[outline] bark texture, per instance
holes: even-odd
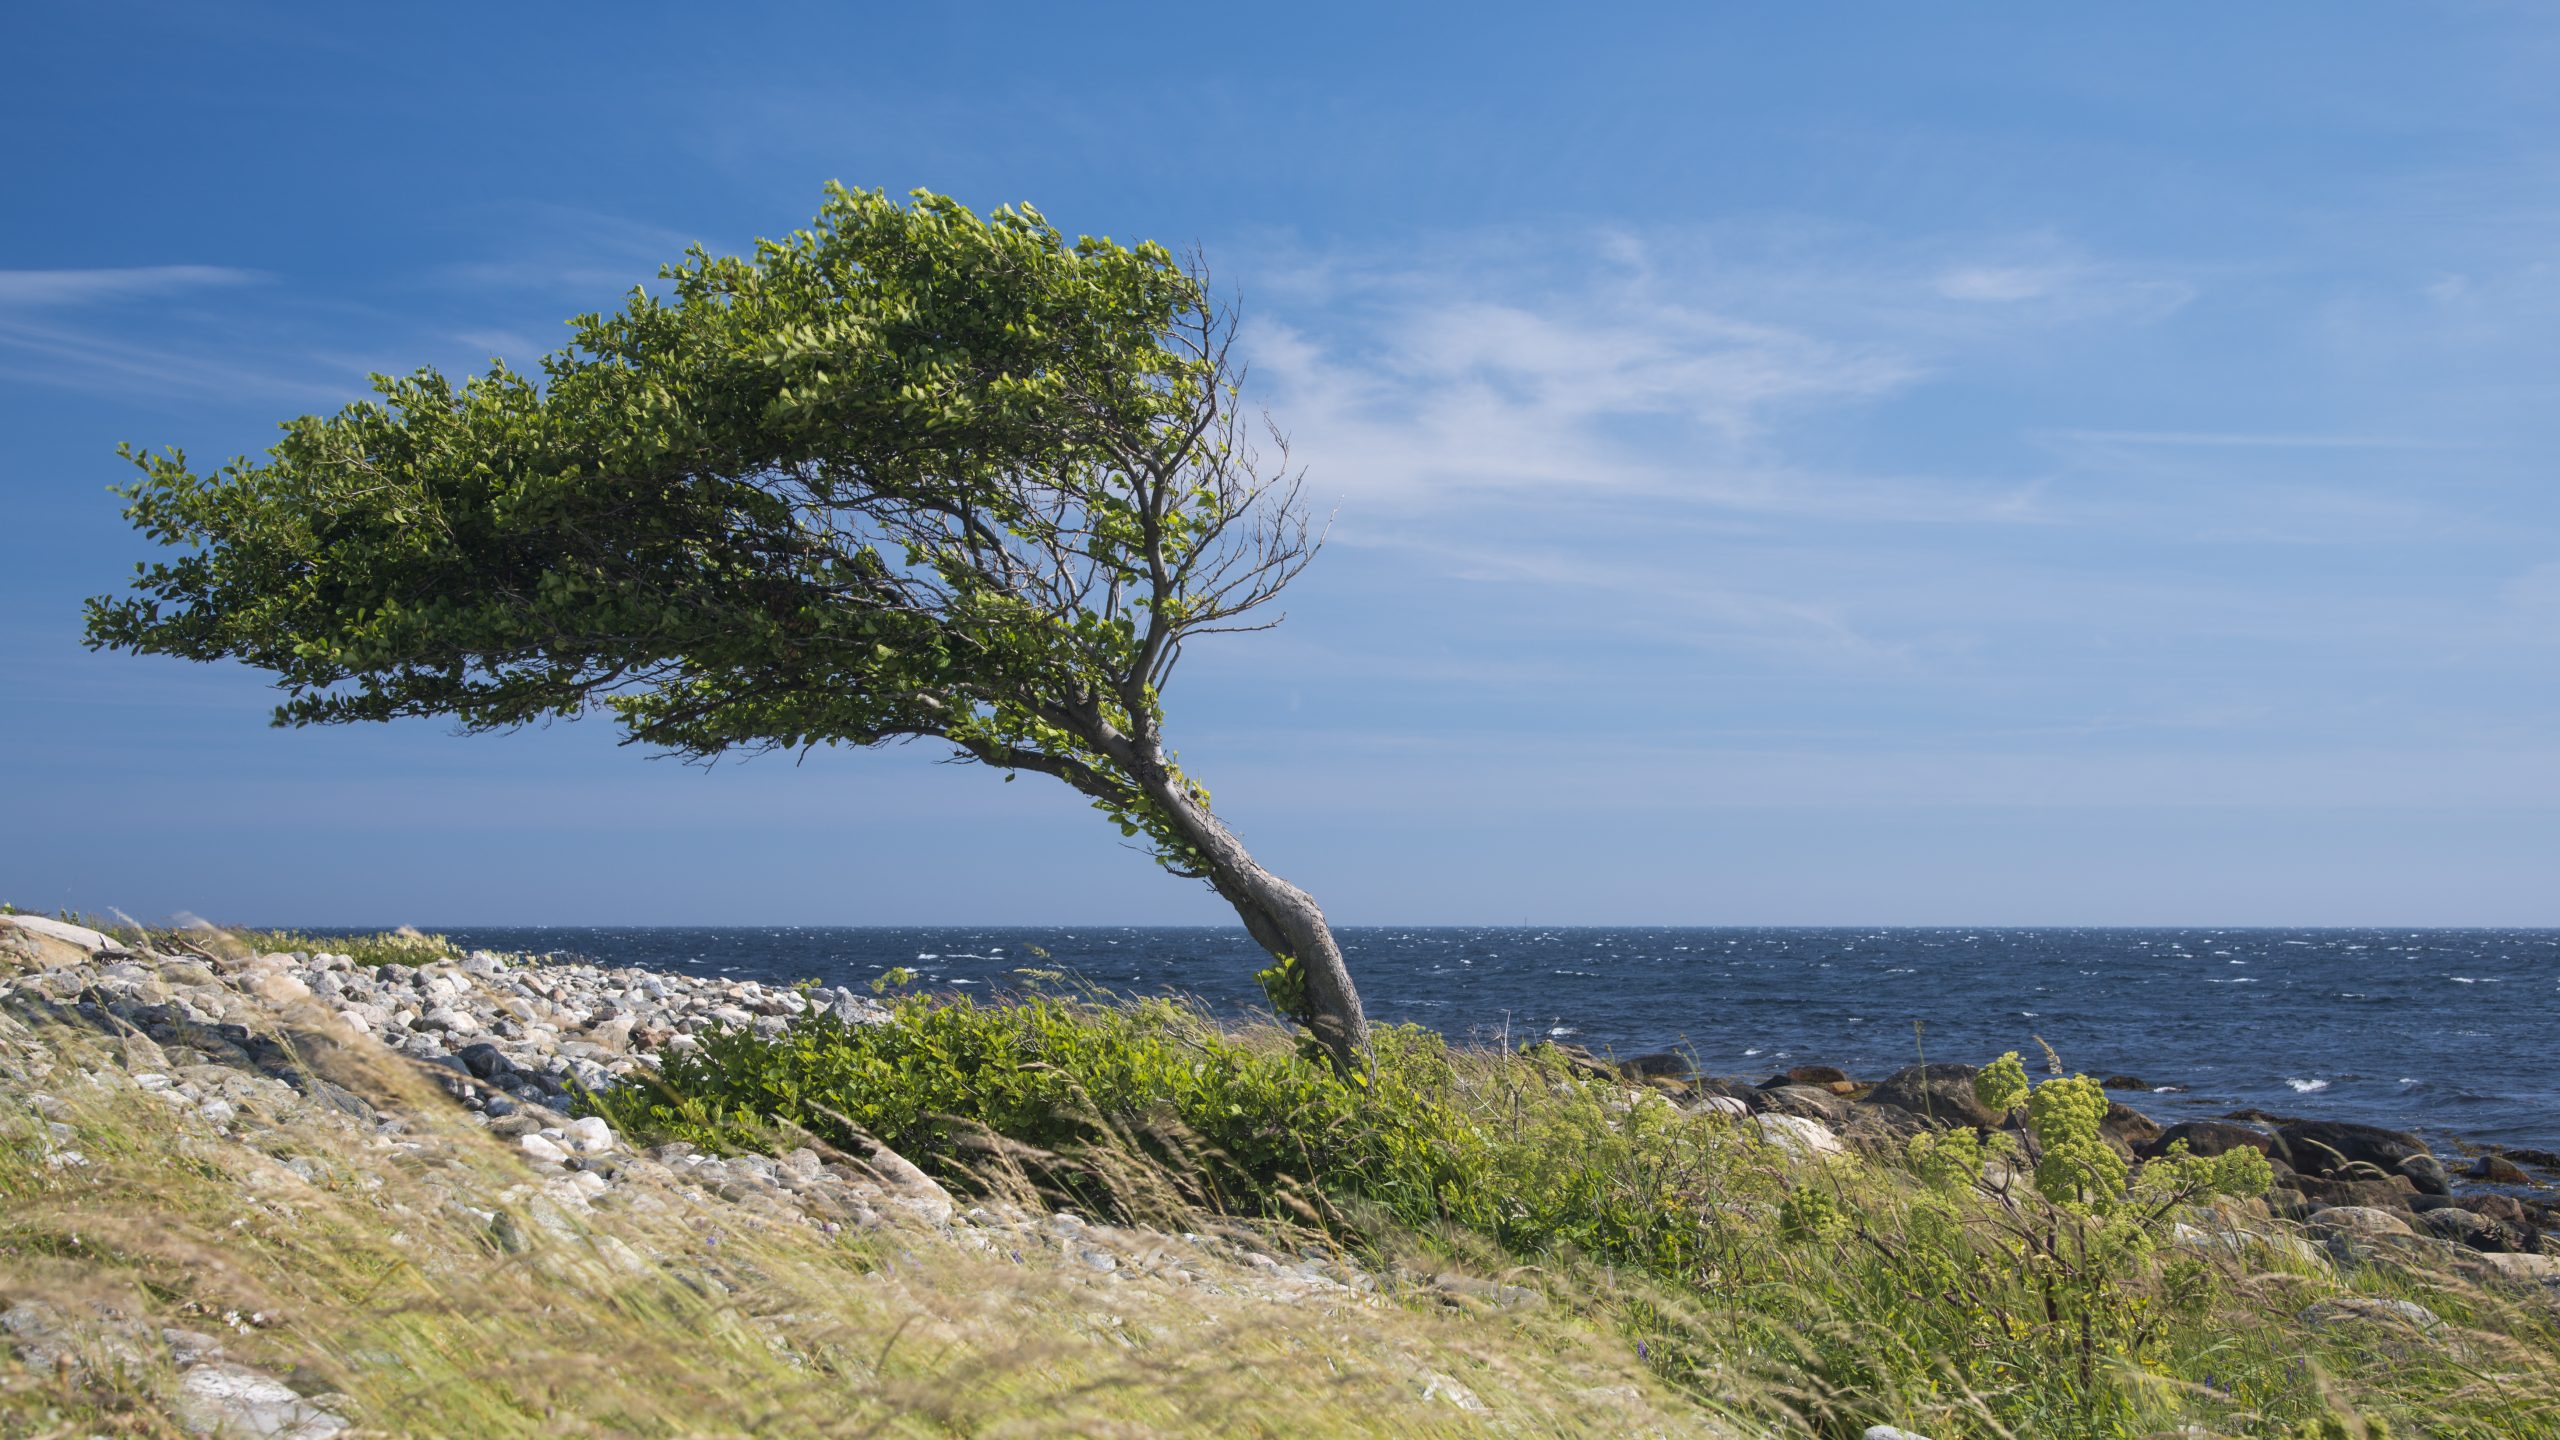
[[[1242,843],[1179,776],[1153,737],[1134,743],[1113,736],[1126,755],[1126,768],[1200,859],[1208,882],[1236,911],[1251,936],[1274,959],[1295,958],[1305,974],[1307,1013],[1302,1017],[1339,1072],[1347,1076],[1367,1072],[1368,1040],[1364,1010],[1340,950],[1321,909],[1310,894],[1259,865]]]

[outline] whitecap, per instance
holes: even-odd
[[[1551,1028],[1547,1033],[1551,1036],[1568,1036],[1577,1032],[1574,1027],[1558,1026]]]
[[[2470,984],[2479,983],[2474,977],[2456,976],[2447,977],[2455,983]]]
[[[1743,1053],[1745,1057],[1756,1057],[1763,1053],[1762,1049],[1755,1048],[1745,1049]]]
[[[2330,1082],[2324,1079],[2310,1079],[2288,1078],[2285,1082],[2290,1088],[2299,1093],[2313,1093],[2327,1089]]]
[[[943,958],[940,954],[932,953],[919,953],[914,958],[920,961],[933,961]]]

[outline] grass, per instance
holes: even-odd
[[[2129,1194],[2102,1148],[2077,1159],[2113,1189],[2075,1183],[2068,1125],[2095,1086],[2066,1080],[2035,1089],[2043,1149],[2017,1160],[2048,1187],[1951,1183],[1943,1153],[1812,1163],[1649,1093],[1579,1076],[1554,1051],[1471,1052],[1410,1026],[1382,1029],[1367,1083],[1340,1082],[1276,1028],[1232,1030],[1171,1001],[1118,1006],[1035,995],[999,1005],[911,997],[884,1028],[811,1018],[776,1040],[725,1032],[665,1065],[661,1086],[594,1097],[619,1127],[729,1148],[761,1148],[802,1130],[851,1147],[875,1136],[960,1188],[1031,1194],[1140,1220],[1207,1211],[1303,1224],[1388,1264],[1446,1256],[1482,1267],[1517,1266],[1638,1346],[1658,1375],[1703,1397],[1748,1397],[1741,1407],[1774,1432],[1853,1437],[1871,1423],[1897,1423],[1935,1436],[2134,1437],[2202,1425],[2219,1434],[2413,1433],[2452,1436],[2560,1435],[2560,1332],[2549,1299],[2499,1293],[2425,1263],[2364,1265],[2348,1278],[2277,1243],[2244,1242],[2237,1254],[2165,1244],[2181,1222],[2279,1235],[2260,1202],[2183,1207],[2157,1176]],[[2313,1301],[2350,1290],[2419,1300],[2449,1322],[2444,1344],[2297,1319]],[[1966,1154],[1954,1178],[1970,1181],[1982,1157]]]
[[[2488,1286],[2414,1250],[2341,1271],[2296,1249],[2258,1203],[2056,1205],[2030,1187],[1968,1185],[1980,1157],[1943,1152],[1813,1160],[1569,1065],[1554,1052],[1457,1049],[1418,1029],[1382,1029],[1369,1082],[1340,1082],[1276,1026],[1229,1027],[1168,1001],[1122,1006],[1034,995],[991,1005],[907,997],[890,1027],[807,1020],[775,1040],[714,1031],[699,1054],[670,1056],[659,1086],[591,1097],[622,1132],[738,1150],[879,1139],[970,1194],[1176,1230],[1254,1234],[1270,1251],[1345,1250],[1385,1281],[1379,1294],[1290,1304],[1135,1281],[1110,1287],[920,1227],[841,1237],[693,1201],[635,1175],[593,1213],[553,1206],[514,1154],[369,1046],[309,1058],[411,1128],[395,1141],[315,1116],[249,1113],[220,1138],[118,1078],[143,1062],[86,1031],[0,1039],[0,1295],[220,1332],[235,1358],[293,1380],[383,1433],[438,1436],[1732,1434],[1840,1438],[1888,1422],[1943,1440],[1977,1437],[2560,1435],[2560,1313],[2549,1294]],[[0,1435],[168,1434],[165,1371],[30,1373],[0,1357]],[[2446,1320],[2441,1332],[2303,1322],[2306,1306],[2352,1293],[2416,1300]],[[2167,1244],[2174,1222],[2241,1237],[2227,1247]],[[1486,1408],[1455,1410],[1435,1377],[1454,1378]]]
[[[1096,1283],[918,1228],[837,1237],[629,1178],[593,1213],[558,1209],[529,1187],[521,1155],[471,1126],[403,1070],[343,1051],[328,1073],[413,1124],[401,1145],[307,1117],[247,1114],[236,1140],[220,1139],[125,1083],[113,1041],[59,1031],[0,1060],[0,1296],[216,1332],[234,1359],[291,1380],[379,1433],[445,1437],[784,1435],[1025,1436],[1708,1433],[1701,1411],[1647,1374],[1626,1345],[1563,1308],[1456,1310],[1430,1294],[1280,1303],[1206,1289]],[[174,1379],[163,1367],[29,1373],[0,1353],[0,1434],[37,1440],[102,1434],[176,1436],[158,1402]],[[1486,1408],[1462,1411],[1432,1387],[1454,1378]],[[69,1146],[83,1163],[48,1163]]]

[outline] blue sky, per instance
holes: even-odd
[[[368,371],[529,360],[693,240],[726,250],[806,223],[825,181],[1036,204],[1067,230],[1198,245],[1241,298],[1256,389],[1336,516],[1330,549],[1292,595],[1286,627],[1197,652],[1169,700],[1178,745],[1256,851],[1349,922],[2560,924],[2560,20],[2538,5],[2151,7],[1242,7],[1156,17],[1054,7],[432,7],[102,6],[22,18],[0,72],[14,148],[0,259],[0,899],[301,924],[1218,922],[1215,898],[1157,873],[1063,789],[943,765],[922,747],[692,769],[618,748],[601,724],[463,739],[436,725],[274,732],[255,674],[80,650],[77,607],[141,556],[109,496],[119,439],[215,458],[264,448],[277,421],[354,398]]]

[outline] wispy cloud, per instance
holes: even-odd
[[[0,308],[58,308],[207,288],[236,286],[262,282],[266,277],[255,271],[206,265],[170,265],[162,266],[82,269],[26,269],[0,270]]]
[[[2067,444],[2151,447],[2255,449],[2414,450],[2447,450],[2479,448],[2468,443],[2386,435],[2062,429],[2033,432],[2032,438]]]
[[[1814,511],[2017,520],[2032,513],[2033,476],[1949,486],[1910,475],[1859,477],[1811,461],[1798,441],[1842,417],[1916,389],[2018,338],[2098,317],[2141,324],[2181,305],[2194,291],[2183,281],[2089,259],[2046,237],[1977,247],[1996,259],[1950,260],[1958,246],[1861,245],[1820,231],[1648,235],[1601,229],[1537,236],[1514,232],[1456,240],[1415,260],[1302,254],[1262,268],[1278,297],[1246,335],[1261,392],[1285,423],[1319,490],[1358,497],[1365,507],[1432,508],[1494,494],[1544,498],[1643,493],[1681,504],[1770,512]]]

